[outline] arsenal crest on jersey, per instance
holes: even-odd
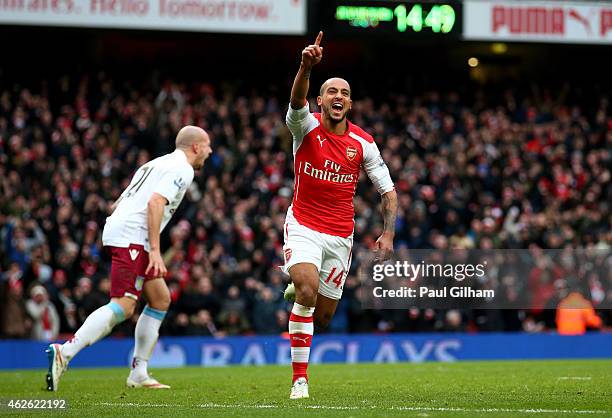
[[[348,146],[346,149],[346,155],[349,161],[353,161],[357,154],[357,150],[356,148],[352,146]]]

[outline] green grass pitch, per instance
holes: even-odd
[[[368,417],[372,416],[459,417],[504,417],[527,416],[564,417],[580,416],[593,417],[612,417],[612,360],[587,361],[514,361],[402,364],[315,365],[310,367],[310,399],[289,401],[290,366],[159,369],[153,371],[155,377],[172,386],[171,390],[126,389],[125,385],[128,369],[74,369],[67,372],[62,379],[59,392],[52,394],[44,390],[44,370],[0,372],[0,397],[5,404],[8,399],[37,399],[54,397],[67,400],[69,408],[63,412],[40,412],[38,416],[67,415],[83,417],[118,416],[215,416],[266,417],[315,416]],[[18,414],[3,407],[0,414]],[[34,411],[21,411],[21,415],[34,416]]]

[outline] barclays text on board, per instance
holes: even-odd
[[[588,334],[583,336],[571,337],[548,334],[507,334],[405,334],[336,336],[332,335],[321,335],[314,339],[311,357],[312,363],[350,363],[367,362],[382,363],[435,361],[448,362],[467,360],[530,359],[596,358],[612,358],[612,334]],[[152,367],[179,367],[189,365],[208,367],[240,365],[290,364],[290,349],[288,340],[278,337],[230,337],[218,339],[206,337],[161,338],[150,362]],[[126,367],[130,363],[133,340],[108,338],[86,349],[71,363],[71,367]],[[38,341],[0,341],[0,369],[45,368],[47,363],[44,353],[47,344]]]

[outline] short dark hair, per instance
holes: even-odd
[[[321,85],[319,93],[320,96],[324,96],[323,95],[325,91],[325,88],[324,88],[329,80],[331,80],[332,79],[328,79]],[[349,88],[349,95],[350,93],[350,86]],[[332,78],[336,78],[338,77],[334,77]]]
[[[322,96],[324,92],[324,86],[326,85],[327,81],[326,81],[321,85],[319,95]]]

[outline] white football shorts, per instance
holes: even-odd
[[[284,244],[283,248],[285,264],[281,267],[284,273],[289,274],[289,269],[297,263],[309,263],[314,264],[319,272],[319,286],[318,293],[326,297],[336,300],[341,298],[344,284],[350,268],[353,237],[344,238],[323,233],[313,230],[298,223],[294,217],[291,208],[289,208],[284,226]]]

